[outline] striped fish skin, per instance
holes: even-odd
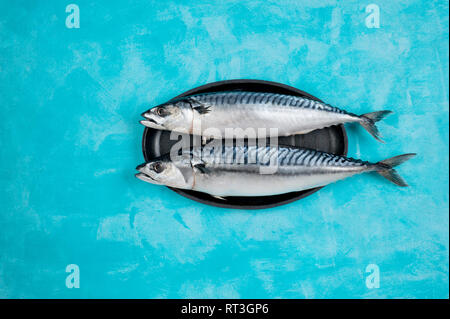
[[[148,176],[152,179],[146,181],[164,185],[203,192],[216,196],[267,196],[309,189],[329,184],[360,173],[374,171],[381,172],[392,170],[392,167],[386,164],[368,162],[309,149],[279,146],[231,146],[215,144],[198,147],[183,151],[182,155],[172,160],[166,155],[149,163],[140,165],[138,169],[143,175],[137,177],[144,180],[144,176]],[[155,163],[160,163],[169,171],[173,171],[178,177],[163,176],[152,169]],[[403,162],[413,155],[408,153],[408,158],[402,160]],[[170,181],[177,180],[176,184],[168,182]]]
[[[215,151],[212,155],[203,155],[202,159],[207,169],[205,173],[196,174],[194,190],[221,196],[267,196],[303,190],[325,185],[368,170],[372,169],[370,163],[358,161],[348,158],[311,150],[286,147],[253,147],[225,147],[217,156]],[[198,157],[198,149],[193,152],[194,159]]]
[[[356,115],[330,105],[303,97],[280,94],[260,92],[231,91],[229,92],[216,92],[199,94],[186,97],[160,105],[142,114],[146,119],[140,123],[150,127],[217,138],[231,138],[229,129],[251,129],[258,137],[283,136],[308,133],[314,130],[344,123],[357,122],[369,129],[373,130],[372,134],[378,139],[379,134],[373,123],[381,119],[384,115],[376,119]],[[174,113],[174,117],[181,113],[185,113],[183,120],[171,120],[171,112],[176,109],[180,110]]]
[[[278,128],[277,136],[284,136],[296,134],[303,134],[311,131],[329,126],[347,122],[356,122],[360,120],[357,116],[323,103],[302,97],[271,93],[245,92],[223,92],[195,96],[192,98],[204,105],[211,105],[211,112],[204,114],[196,114],[202,127],[208,128],[209,127],[221,129],[221,133],[226,134],[222,129],[235,127],[244,129],[249,128],[264,128],[267,135],[271,135],[270,128]]]

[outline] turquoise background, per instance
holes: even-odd
[[[184,1],[79,1],[81,29],[69,29],[65,27],[67,1],[0,1],[0,296],[4,298],[430,298],[449,298],[449,204],[448,1],[375,1],[380,8],[380,29],[365,27],[367,1],[195,1],[195,5]],[[187,90],[209,82],[238,78],[253,78],[280,82],[300,88],[331,104],[359,114],[388,108],[396,112],[379,125],[387,144],[378,143],[360,127],[349,125],[349,155],[375,161],[406,152],[416,152],[420,155],[401,166],[398,171],[412,185],[404,190],[368,173],[329,186],[308,198],[280,207],[255,212],[215,208],[186,199],[167,189],[136,180],[134,167],[142,162],[140,112]],[[380,289],[366,288],[366,266],[374,263],[380,268]],[[80,289],[65,287],[67,264],[77,264],[80,269]]]

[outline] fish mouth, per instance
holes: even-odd
[[[147,122],[148,120],[150,122],[158,125],[158,124],[155,120],[151,118],[147,118]]]
[[[150,176],[144,173],[138,173],[134,175],[136,176],[135,177],[141,180],[149,183],[154,184],[162,185],[161,183],[154,179]]]
[[[164,126],[161,125],[156,122],[155,120],[151,119],[147,119],[145,120],[141,120],[140,123],[145,126],[151,128],[163,130],[165,130]]]
[[[155,115],[149,110],[144,112],[140,115],[146,119],[144,120],[146,120],[157,125],[158,125],[158,123],[154,118]]]
[[[151,177],[149,173],[150,173],[150,169],[147,167],[147,163],[145,163],[138,165],[136,168],[136,170],[150,178],[152,180],[156,181],[155,179]]]

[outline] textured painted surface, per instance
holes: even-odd
[[[310,298],[448,298],[449,243],[448,202],[449,179],[448,82],[448,1],[379,1],[381,26],[378,30],[365,27],[365,1],[260,1],[196,2],[196,6],[180,1],[134,1],[126,4],[109,1],[79,1],[81,29],[65,28],[65,3],[61,1],[0,1],[0,298],[56,297],[134,297],[157,298],[175,297]],[[300,88],[334,105],[359,113],[388,108],[397,112],[379,126],[388,142],[383,146],[358,127],[349,126],[350,155],[374,161],[409,151],[420,155],[398,169],[412,187],[400,189],[374,176],[364,175],[331,185],[310,197],[282,207],[259,211],[239,211],[209,207],[181,197],[168,189],[135,180],[134,167],[143,160],[140,147],[143,128],[138,123],[140,113],[150,105],[160,103],[188,89],[210,82],[235,78],[254,78],[281,82]],[[373,263],[380,267],[380,289],[366,288],[366,265]],[[65,285],[67,264],[80,266],[80,289],[68,289]]]

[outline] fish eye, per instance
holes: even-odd
[[[158,107],[156,110],[156,114],[158,114],[160,116],[165,116],[169,115],[168,109],[167,111],[164,107]]]
[[[164,169],[163,165],[161,164],[163,163],[157,162],[152,165],[152,169],[157,173],[161,173]]]

